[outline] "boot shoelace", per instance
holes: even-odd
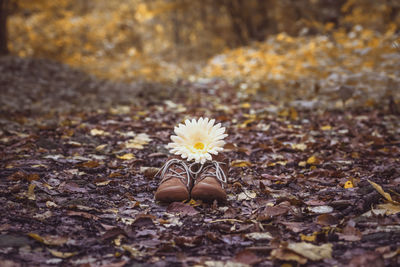
[[[170,159],[165,163],[155,175],[156,177],[159,173],[162,178],[163,176],[162,182],[166,181],[176,176],[182,180],[187,180],[186,185],[189,189],[190,185],[190,180],[191,176],[190,175],[191,173],[190,168],[183,160],[177,159]],[[176,164],[180,165],[177,167],[183,167],[183,171],[179,172],[170,167],[175,164]],[[165,175],[167,171],[171,171],[173,173],[165,177]]]
[[[192,163],[188,166],[186,162],[182,160],[178,159],[170,159],[165,163],[155,175],[156,177],[159,173],[163,178],[163,182],[175,177],[172,175],[175,175],[182,180],[187,180],[187,186],[189,189],[191,176],[192,174],[196,181],[197,176],[202,172],[203,177],[210,176],[214,177],[221,183],[222,189],[224,186],[227,182],[227,178],[225,173],[222,169],[220,165],[227,163],[219,162],[214,160],[209,163],[201,164],[198,168],[196,172],[192,167],[200,165],[197,163]],[[174,169],[170,168],[173,164],[177,164],[183,167],[183,171],[181,172],[175,171]],[[165,177],[166,172],[169,170],[173,173]],[[215,166],[215,173],[209,169]]]
[[[208,176],[215,177],[221,184],[222,188],[224,188],[224,186],[227,182],[227,178],[225,173],[221,167],[220,165],[222,164],[226,164],[226,163],[213,160],[210,163],[202,164],[197,171],[192,171],[192,166],[196,163],[191,164],[189,168],[190,172],[194,175],[196,182],[198,182],[196,179],[199,174],[203,175],[204,178]],[[209,169],[213,167],[215,167],[215,172]]]

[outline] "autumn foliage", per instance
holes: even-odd
[[[399,39],[400,7],[396,1],[351,0],[345,1],[279,1],[275,0],[261,1],[224,1],[190,1],[186,0],[164,1],[123,0],[117,3],[103,0],[89,1],[40,1],[14,0],[10,6],[12,12],[9,18],[9,47],[12,53],[24,57],[41,57],[53,59],[78,67],[102,77],[128,81],[143,80],[171,81],[192,75],[204,77],[220,76],[236,81],[245,76],[249,81],[256,82],[266,79],[280,83],[277,87],[285,87],[284,80],[310,80],[326,79],[334,69],[340,66],[343,73],[357,69],[365,73],[372,69],[385,72],[385,78],[395,76],[393,61],[385,62],[386,58],[396,61],[390,54],[397,52],[393,44]],[[311,87],[307,81],[302,87]]]

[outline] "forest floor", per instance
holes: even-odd
[[[400,266],[400,113],[392,98],[380,105],[352,106],[349,97],[328,99],[333,105],[318,99],[274,102],[258,95],[244,95],[223,80],[211,79],[194,82],[182,81],[171,86],[147,83],[123,84],[101,81],[62,65],[42,60],[3,58],[0,63],[1,104],[0,111],[0,213],[0,266],[193,266],[295,266],[302,263],[311,266]],[[185,203],[162,204],[155,201],[153,195],[160,181],[153,176],[166,160],[168,152],[165,147],[176,124],[187,117],[210,116],[223,123],[228,132],[226,152],[231,161],[227,204],[203,203],[192,200]]]

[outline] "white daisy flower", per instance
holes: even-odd
[[[172,154],[179,155],[183,158],[189,161],[193,160],[197,163],[203,164],[208,160],[212,160],[212,155],[216,155],[223,150],[224,143],[226,142],[222,140],[228,135],[223,133],[225,132],[225,127],[221,127],[221,123],[214,125],[215,121],[214,119],[210,120],[207,118],[201,118],[197,121],[194,119],[185,121],[185,124],[180,124],[174,128],[175,135],[171,136],[172,143],[167,146]]]

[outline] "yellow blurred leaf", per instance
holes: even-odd
[[[304,167],[308,164],[307,163],[306,161],[302,161],[298,163],[298,166],[303,167]]]
[[[324,125],[326,126],[322,126],[321,129],[321,130],[326,131],[333,129],[332,128],[332,126],[328,125]]]
[[[56,236],[51,236],[49,235],[45,236],[41,236],[35,233],[28,233],[28,236],[44,244],[48,245],[52,245],[59,246],[64,244],[68,241],[68,237]]]
[[[241,108],[250,108],[251,106],[251,104],[247,102],[241,104]]]
[[[103,186],[107,185],[112,181],[110,180],[105,180],[107,181],[97,182],[96,185],[99,186]]]
[[[300,237],[302,241],[305,241],[312,242],[316,241],[316,232],[311,235],[308,235],[300,234]]]
[[[29,200],[35,200],[36,198],[35,193],[34,195],[34,190],[36,186],[35,184],[30,184],[28,188],[28,190],[27,195]]]
[[[308,158],[306,162],[306,163],[310,165],[314,164],[318,164],[319,163],[319,159],[315,156],[312,156]]]
[[[303,242],[299,242],[301,243],[289,243],[287,248],[313,261],[318,261],[324,259],[328,259],[332,258],[332,244],[329,243],[320,245],[314,245],[309,243]]]
[[[90,132],[91,135],[94,136],[99,136],[108,135],[108,133],[100,129],[92,129]]]
[[[300,144],[291,144],[292,149],[294,149],[304,151],[307,147],[307,145],[303,143],[298,143]]]
[[[349,180],[345,182],[347,183],[344,184],[344,188],[346,189],[351,188],[355,187],[354,186],[352,181]]]
[[[232,167],[251,167],[252,165],[253,164],[249,161],[241,160],[234,160],[236,161],[232,161],[231,164]]]
[[[138,134],[134,139],[129,140],[125,143],[125,147],[127,148],[142,149],[144,148],[144,145],[148,144],[152,139],[145,133],[140,133],[142,134]]]
[[[381,204],[377,205],[378,209],[382,209],[386,210],[385,214],[387,215],[391,215],[396,214],[400,212],[400,205],[398,204],[388,203],[384,203],[386,204]]]
[[[68,258],[78,254],[78,252],[62,252],[51,249],[48,248],[48,251],[54,256],[60,258]]]
[[[384,191],[382,187],[379,185],[373,182],[368,179],[368,181],[382,196],[387,200],[392,203],[396,204],[400,204],[399,202],[395,201],[393,201],[390,194]]]
[[[101,151],[105,149],[103,148],[106,148],[107,144],[103,144],[98,146],[94,149],[97,151]]]
[[[129,153],[125,154],[121,156],[117,155],[116,157],[123,160],[130,160],[135,158],[135,157],[132,153]]]

